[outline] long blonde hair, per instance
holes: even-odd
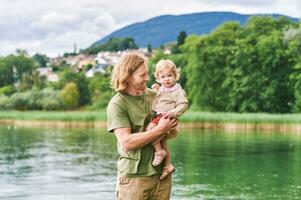
[[[168,59],[164,60],[161,60],[156,64],[155,71],[154,75],[157,80],[159,79],[159,73],[163,71],[164,69],[168,69],[174,74],[176,81],[179,80],[180,76],[180,71],[172,61]]]
[[[146,59],[144,56],[134,53],[130,53],[123,55],[121,59],[117,65],[113,68],[111,83],[112,86],[116,92],[124,92],[127,88],[127,81],[134,71],[136,71],[142,64],[146,64]]]

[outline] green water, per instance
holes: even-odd
[[[301,133],[224,133],[215,131],[191,130],[181,130],[179,136],[169,144],[172,154],[173,163],[177,169],[173,177],[172,200],[225,199],[301,199]],[[89,129],[75,130],[32,129],[7,126],[0,126],[0,200],[80,200],[84,199],[93,200],[109,200],[114,199],[116,172],[116,162],[117,156],[115,148],[116,143],[115,137],[102,130]]]

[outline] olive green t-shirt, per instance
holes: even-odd
[[[109,132],[113,132],[116,128],[131,128],[131,134],[145,131],[146,128],[155,114],[152,110],[152,103],[154,98],[156,94],[150,90],[148,88],[142,96],[132,96],[127,94],[121,93],[117,93],[111,100],[108,105],[107,110],[107,128]],[[145,176],[149,176],[160,173],[162,168],[161,166],[157,167],[152,166],[151,162],[152,162],[154,152],[154,148],[150,143],[141,148],[132,150],[125,152],[117,140],[117,146],[119,157],[117,164],[118,174],[121,176],[138,177]]]

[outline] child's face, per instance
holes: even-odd
[[[157,81],[165,87],[171,87],[175,84],[176,80],[176,78],[172,71],[169,69],[163,69],[158,75],[158,79]]]

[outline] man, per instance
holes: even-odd
[[[116,191],[118,200],[144,200],[148,199],[155,200],[155,199],[166,200],[170,199],[172,181],[170,175],[162,180],[158,179],[162,170],[162,166],[153,167],[152,162],[154,151],[153,147],[150,143],[159,138],[166,136],[166,134],[176,128],[177,121],[166,115],[160,120],[158,126],[151,130],[145,131],[148,124],[155,114],[152,110],[152,103],[155,93],[146,88],[146,83],[149,79],[147,66],[145,58],[137,54],[127,54],[122,57],[120,62],[114,67],[112,77],[112,85],[117,93],[111,100],[107,108],[108,124],[108,132],[114,132],[117,139],[117,146],[119,157],[117,164],[118,176]]]

